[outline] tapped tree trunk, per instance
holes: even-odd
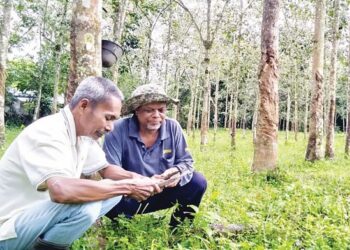
[[[73,15],[71,23],[71,37],[70,35],[71,53],[69,79],[65,101],[69,103],[79,83],[85,78],[89,76],[102,76],[101,43],[101,31],[102,9],[102,0],[97,0],[93,1],[89,0],[87,1],[73,1]]]
[[[328,123],[327,130],[326,143],[326,147],[325,156],[330,159],[334,159],[334,140],[335,120],[336,98],[336,93],[337,71],[337,60],[338,40],[339,6],[339,0],[334,0],[334,17],[332,31],[333,32],[332,37],[332,44],[331,65],[329,91],[330,96],[329,104]]]
[[[5,139],[5,99],[6,77],[7,57],[8,45],[10,30],[10,25],[12,6],[12,0],[5,0],[2,11],[2,16],[0,20],[0,146],[4,145]]]
[[[307,148],[306,153],[306,160],[311,161],[320,160],[323,156],[322,147],[323,125],[323,105],[322,107],[323,99],[323,67],[324,61],[323,57],[324,53],[324,37],[325,15],[325,0],[317,0],[316,5],[315,25],[314,40],[313,56],[312,71],[313,89],[312,93],[310,113],[311,113],[310,120],[309,136]]]
[[[257,127],[257,135],[254,147],[254,157],[252,167],[252,171],[257,172],[268,170],[272,170],[276,169],[277,159],[277,143],[278,121],[278,36],[279,32],[278,27],[278,23],[280,3],[279,0],[265,0],[264,3],[263,18],[261,32],[261,59],[259,67],[259,89],[260,97]]]

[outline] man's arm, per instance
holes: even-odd
[[[106,179],[99,181],[80,179],[61,177],[51,177],[46,181],[50,196],[52,201],[59,203],[79,203],[95,201],[107,199],[116,196],[127,195],[139,201],[145,200],[155,192],[160,192],[160,187],[156,184],[157,182],[148,178],[144,179],[137,178],[135,179],[128,179],[117,181]]]
[[[106,179],[119,180],[127,179],[140,178],[144,178],[144,176],[134,172],[128,171],[119,166],[111,164],[110,163],[107,167],[99,171],[100,174],[102,178]]]

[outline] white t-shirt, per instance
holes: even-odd
[[[21,212],[39,201],[50,200],[50,196],[46,188],[46,180],[51,177],[58,176],[73,178],[80,178],[81,174],[91,174],[107,166],[106,156],[97,142],[87,137],[77,137],[75,127],[73,116],[67,105],[61,112],[40,119],[23,130],[9,147],[0,162],[0,241],[3,240],[17,237],[14,226],[15,219]]]

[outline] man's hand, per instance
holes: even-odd
[[[122,182],[129,185],[131,190],[130,189],[130,194],[127,195],[127,196],[136,200],[140,202],[145,200],[149,198],[149,197],[162,191],[158,185],[158,181],[147,177],[143,177],[141,178],[137,178],[122,180]]]
[[[180,179],[180,174],[179,170],[175,167],[171,167],[173,168],[170,168],[165,171],[160,175],[156,175],[152,176],[153,179],[160,180],[165,180],[172,179],[173,181],[169,183],[168,183],[164,186],[167,188],[175,187],[179,182],[181,178]]]

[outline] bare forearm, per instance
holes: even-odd
[[[54,202],[63,203],[78,203],[94,201],[102,200],[121,195],[126,195],[130,194],[131,190],[130,185],[121,181],[117,181],[105,180],[99,181],[80,179],[55,178],[52,180],[48,180],[48,186],[50,193],[51,198]]]
[[[101,170],[100,171],[101,176],[104,178],[106,178],[114,180],[119,180],[136,178],[140,178],[143,176],[134,172],[128,171],[124,169],[121,167],[114,165],[110,165],[105,168]]]

